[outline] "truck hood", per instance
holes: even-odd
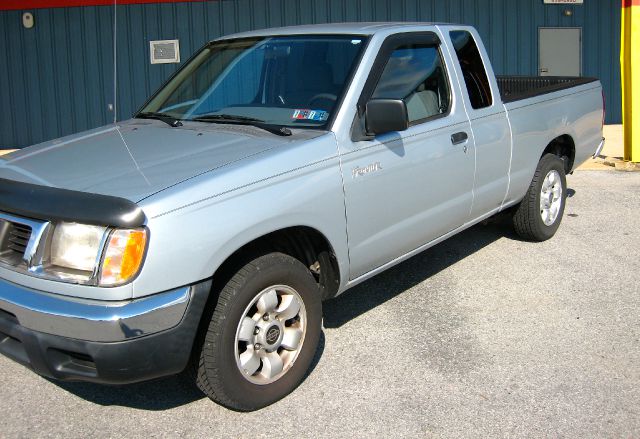
[[[133,119],[128,121],[40,144],[18,151],[0,158],[0,178],[66,189],[121,197],[137,202],[151,195],[192,177],[244,159],[290,142],[319,135],[320,131],[306,131],[290,137],[280,137],[254,127],[196,123],[187,123],[182,127],[174,128],[156,120]]]

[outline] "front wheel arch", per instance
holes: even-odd
[[[244,244],[232,253],[218,266],[213,275],[214,289],[216,285],[220,287],[242,266],[252,259],[271,253],[281,253],[293,257],[305,265],[312,273],[318,283],[322,299],[325,300],[334,297],[338,292],[341,280],[341,273],[337,255],[329,239],[322,233],[313,227],[305,226],[291,226],[268,233],[254,239]]]
[[[231,409],[242,411],[252,411],[266,406],[284,397],[299,385],[313,361],[321,333],[322,305],[315,281],[304,265],[291,256],[280,253],[270,253],[253,259],[236,271],[219,292],[213,307],[203,318],[203,325],[195,344],[189,371],[200,389],[213,400]],[[274,381],[261,383],[243,376],[242,359],[237,358],[238,331],[242,332],[243,322],[247,317],[246,312],[251,309],[254,299],[273,289],[284,289],[285,286],[295,291],[304,304],[305,325],[304,337],[300,339],[300,351],[290,362],[287,369],[282,369],[273,375]],[[263,312],[258,304],[258,314],[254,321],[256,328],[262,323],[260,316]],[[251,369],[249,374],[256,377],[265,370]],[[266,324],[269,328],[278,316],[270,316]],[[275,351],[267,353],[267,357],[278,355]],[[244,345],[242,351],[249,352],[249,345]],[[264,343],[256,331],[256,340]],[[248,332],[242,339],[247,340]],[[290,329],[282,326],[282,330]]]

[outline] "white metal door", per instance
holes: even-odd
[[[539,28],[539,72],[540,76],[581,76],[581,28]]]

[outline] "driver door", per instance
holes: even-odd
[[[406,131],[381,134],[370,140],[356,140],[343,147],[341,155],[346,203],[349,250],[351,265],[350,278],[354,279],[380,267],[463,225],[469,218],[473,197],[474,167],[474,145],[470,124],[463,107],[459,90],[454,87],[446,67],[451,61],[432,37],[425,39],[425,33],[392,35],[384,42],[359,102],[366,102],[371,98],[403,99],[407,106],[410,126]]]

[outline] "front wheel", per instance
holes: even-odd
[[[213,400],[229,408],[244,411],[255,410],[266,406],[286,396],[302,381],[314,357],[320,336],[322,315],[320,293],[316,282],[308,269],[298,260],[280,253],[272,253],[253,260],[240,269],[222,289],[194,365],[198,387]]]
[[[525,239],[533,241],[544,241],[552,237],[556,232],[561,222],[565,206],[566,196],[566,179],[563,160],[552,154],[546,154],[540,160],[527,193],[515,212],[513,218],[514,227],[519,236]]]

